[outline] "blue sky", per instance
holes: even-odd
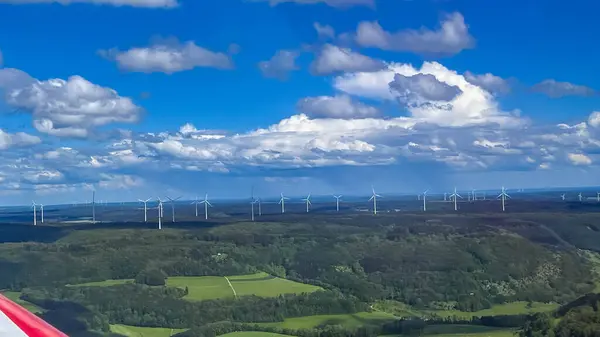
[[[258,194],[359,193],[373,185],[383,193],[416,192],[427,188],[442,192],[456,185],[468,188],[569,186],[600,185],[593,173],[600,158],[600,123],[598,87],[598,47],[592,42],[599,33],[593,19],[600,5],[584,0],[565,1],[377,0],[235,0],[209,1],[169,0],[0,0],[0,148],[4,162],[0,164],[0,202],[11,204],[47,199],[70,202],[94,189],[107,199],[116,200],[163,194],[199,195],[206,192],[217,197],[246,196],[254,184]]]

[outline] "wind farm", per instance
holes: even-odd
[[[250,200],[230,198],[217,198],[214,205],[208,198],[207,192],[202,200],[197,197],[169,196],[117,202],[95,202],[96,192],[94,192],[91,201],[66,205],[49,205],[32,201],[28,218],[20,207],[5,207],[0,210],[0,222],[17,223],[29,223],[34,226],[63,224],[70,225],[77,223],[108,223],[123,222],[158,223],[158,228],[162,229],[164,225],[164,204],[169,203],[171,224],[178,222],[224,221],[243,220],[258,221],[277,218],[287,215],[292,216],[331,215],[355,215],[369,213],[373,216],[389,216],[417,212],[434,214],[445,213],[497,213],[555,211],[563,211],[572,212],[580,210],[600,212],[600,192],[590,190],[583,192],[576,190],[549,190],[527,191],[517,188],[510,190],[502,186],[497,191],[471,188],[462,190],[456,187],[449,191],[426,189],[420,193],[389,193],[379,194],[372,186],[370,195],[345,195],[337,194],[321,195],[308,193],[304,196],[286,196],[282,191],[277,198],[251,196]],[[496,198],[485,198],[490,194],[496,194]],[[155,214],[149,211],[156,208]],[[204,214],[200,215],[201,206]],[[208,210],[213,208],[212,215]]]

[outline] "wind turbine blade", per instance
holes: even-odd
[[[209,202],[207,201],[208,206],[213,207],[213,205]]]
[[[502,193],[498,195],[497,198],[498,198],[502,197],[503,193]]]
[[[283,198],[279,200],[278,204],[281,204],[283,200]]]
[[[374,199],[375,197],[375,195],[372,195],[370,199],[367,201],[370,201]]]
[[[462,199],[463,198],[460,194],[456,194],[456,196]]]
[[[506,197],[510,199],[511,199],[510,195],[506,194],[505,195]]]
[[[376,198],[377,197],[383,198],[381,195],[375,194]]]

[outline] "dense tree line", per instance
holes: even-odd
[[[126,230],[102,233],[81,231],[71,240],[65,239],[55,243],[27,243],[14,248],[0,259],[0,269],[8,271],[0,275],[0,288],[19,290],[25,287],[72,284],[110,279],[136,279],[141,283],[148,270],[159,271],[171,276],[232,275],[266,271],[274,275],[341,291],[367,302],[383,299],[398,300],[419,308],[429,307],[436,302],[454,302],[456,309],[473,311],[489,307],[493,304],[516,300],[567,302],[593,289],[589,265],[575,253],[567,250],[554,251],[513,235],[503,235],[484,226],[469,227],[452,223],[415,223],[373,226],[327,223],[316,229],[315,225],[264,223],[252,225],[234,225],[201,230],[139,231]]]
[[[556,311],[554,315],[548,314],[537,314],[530,316],[523,326],[519,334],[522,337],[600,337],[600,294],[589,294],[563,306]],[[559,318],[558,323],[556,319]]]
[[[134,283],[107,287],[64,287],[28,289],[21,294],[23,299],[45,308],[57,310],[70,303],[88,310],[101,313],[112,323],[140,326],[156,327],[187,328],[222,321],[245,322],[278,322],[286,318],[312,315],[353,313],[368,310],[368,305],[354,298],[330,291],[319,291],[314,293],[299,295],[285,295],[274,298],[262,298],[254,296],[247,296],[236,299],[211,300],[194,302],[182,299],[186,291],[178,288],[160,287],[151,287]]]
[[[538,241],[540,229],[528,223],[499,218],[442,217],[433,221],[428,217],[405,216],[399,217],[316,218],[309,224],[302,222],[241,223],[211,228],[152,230],[122,229],[96,231],[60,229],[52,232],[56,241],[46,239],[20,244],[0,245],[0,289],[24,290],[25,298],[54,312],[55,320],[66,304],[78,304],[90,312],[75,316],[90,331],[105,331],[107,322],[142,326],[197,327],[220,321],[247,322],[272,322],[288,317],[332,313],[346,313],[367,310],[368,304],[378,300],[402,301],[417,308],[435,308],[440,306],[468,311],[484,309],[496,303],[520,300],[564,303],[592,290],[593,286],[590,264],[567,246],[557,249],[530,241],[525,236]],[[184,290],[167,290],[163,287],[151,288],[140,285],[162,285],[166,276],[240,275],[264,270],[273,275],[320,286],[327,290],[318,294],[264,299],[250,297],[237,300],[189,302],[182,299]],[[64,285],[108,279],[133,279],[139,284],[105,288],[77,288]],[[507,229],[524,236],[503,233]],[[540,242],[553,243],[550,238],[544,237]]]

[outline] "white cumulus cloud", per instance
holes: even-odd
[[[13,69],[0,69],[0,88],[4,89],[6,95],[5,100],[11,106],[32,115],[34,125],[38,131],[56,136],[79,137],[85,137],[96,127],[114,123],[134,123],[139,120],[142,110],[129,98],[120,96],[115,90],[92,83],[80,76],[72,76],[65,80],[61,79],[37,80],[20,71]]]
[[[336,96],[325,96],[309,97],[301,99],[297,105],[299,111],[309,116],[317,118],[328,118],[351,119],[376,117],[380,114],[376,108],[354,100],[349,95],[338,95]]]
[[[311,66],[312,73],[323,75],[339,72],[364,72],[375,71],[383,69],[386,67],[383,62],[369,57],[353,51],[347,48],[342,48],[329,44],[325,44],[317,55]]]
[[[445,16],[440,24],[440,28],[436,30],[432,30],[427,28],[422,28],[418,30],[409,29],[399,31],[394,33],[386,31],[378,22],[371,22],[365,21],[360,23],[357,28],[355,39],[358,44],[364,47],[373,47],[393,51],[406,51],[428,56],[445,56],[457,54],[463,50],[472,48],[475,44],[475,39],[471,36],[465,23],[464,18],[460,13],[455,12]]]
[[[105,50],[101,50],[100,54],[105,57],[116,62],[121,69],[132,72],[141,72],[145,73],[160,72],[169,74],[193,69],[199,67],[207,67],[221,69],[232,69],[234,66],[233,62],[229,55],[219,52],[215,52],[199,46],[192,41],[181,43],[177,41],[171,41],[167,42],[159,42],[147,47],[135,47],[125,51],[121,51],[117,49]]]

